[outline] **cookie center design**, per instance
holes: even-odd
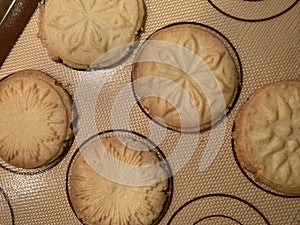
[[[131,224],[132,218],[130,217],[134,217],[138,211],[144,211],[150,213],[154,213],[155,211],[152,204],[148,199],[149,198],[148,193],[150,193],[151,187],[139,189],[113,183],[106,181],[98,187],[102,189],[102,191],[98,190],[98,199],[102,199],[102,202],[97,205],[97,211],[95,212],[99,217],[106,218],[110,218],[118,224],[123,225]],[[159,194],[156,197],[159,198]],[[155,188],[159,188],[158,186]],[[154,195],[151,197],[155,197]]]
[[[52,118],[56,108],[57,104],[52,103],[45,100],[50,92],[50,90],[45,91],[41,97],[40,91],[35,84],[27,89],[19,90],[9,86],[5,92],[5,96],[1,98],[0,103],[1,104],[0,111],[1,114],[0,123],[6,129],[1,131],[5,134],[2,135],[3,139],[10,138],[18,140],[20,145],[26,146],[30,143],[36,143],[37,146],[43,142],[48,142],[59,138],[52,126],[54,124],[61,124],[65,121],[60,121]],[[38,146],[34,147],[38,149]]]

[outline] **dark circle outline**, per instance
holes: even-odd
[[[112,129],[110,130],[106,130],[93,135],[86,140],[82,143],[80,145],[75,151],[70,159],[67,170],[66,175],[66,192],[69,205],[77,219],[84,225],[85,225],[82,220],[78,216],[73,206],[69,192],[69,174],[74,160],[81,148],[94,138],[107,134],[111,133],[122,132],[130,134],[133,134],[146,140],[153,146],[158,149],[159,154],[164,158],[162,159],[166,159],[166,157],[162,151],[160,149],[155,143],[145,136],[137,132],[131,130],[119,129]],[[174,186],[173,177],[173,173],[168,161],[165,161],[171,176],[168,179],[168,185],[169,189],[165,192],[169,195],[163,207],[163,209],[160,214],[151,224],[152,225],[159,225],[159,224],[166,214],[170,206],[173,199],[173,192]]]
[[[173,215],[172,215],[167,224],[167,225],[171,225],[172,222],[179,212],[192,203],[205,198],[217,197],[221,197],[230,198],[238,201],[242,203],[243,203],[251,208],[260,215],[260,217],[264,220],[267,225],[271,225],[269,221],[267,219],[255,206],[243,199],[239,198],[239,197],[227,194],[215,193],[217,194],[209,194],[200,196],[190,200],[177,209]]]
[[[246,172],[242,166],[241,165],[237,157],[235,150],[234,138],[231,138],[232,151],[233,155],[238,167],[241,172],[246,178],[249,181],[256,187],[261,190],[267,193],[268,194],[278,197],[291,199],[295,199],[300,198],[300,195],[295,195],[283,194],[282,192],[278,193],[271,191],[272,190],[274,189],[270,188],[271,190],[268,190],[263,187],[259,185],[259,182],[254,181]],[[235,130],[235,126],[234,124],[232,132],[233,131]]]
[[[299,3],[300,0],[297,0],[293,3],[287,8],[283,11],[279,13],[272,16],[260,19],[245,19],[237,17],[225,12],[215,5],[212,1],[213,0],[207,0],[209,4],[219,12],[224,15],[232,19],[239,20],[237,21],[250,22],[261,22],[273,19],[279,17],[284,14],[291,10],[295,6]]]
[[[29,169],[15,167],[15,166],[11,165],[1,158],[0,159],[4,162],[0,162],[0,168],[1,168],[9,172],[19,175],[35,175],[43,173],[50,170],[59,164],[65,157],[73,144],[75,137],[76,127],[78,117],[76,112],[77,112],[75,105],[73,101],[73,120],[71,123],[70,127],[74,133],[74,134],[71,138],[67,140],[67,144],[60,155],[55,159],[46,165],[45,165],[41,167]],[[0,83],[6,79],[18,71],[16,71],[0,79]],[[69,92],[68,92],[64,89],[65,93],[69,95],[72,100],[72,97]],[[51,76],[44,72],[45,71],[37,70],[39,71],[46,74],[46,75]],[[7,166],[2,164],[4,163],[8,165]],[[9,168],[10,165],[13,168]],[[56,83],[60,84],[59,82]]]
[[[206,131],[211,129],[212,127],[216,126],[223,121],[224,117],[228,116],[231,112],[235,105],[238,100],[241,90],[243,82],[243,68],[241,59],[236,48],[235,47],[227,37],[222,33],[216,29],[208,25],[202,23],[196,22],[176,22],[160,28],[155,31],[146,38],[145,42],[155,33],[166,28],[171,27],[175,25],[187,24],[196,25],[212,31],[218,35],[219,35],[228,43],[225,43],[229,45],[235,56],[236,57],[239,68],[236,68],[237,71],[239,76],[237,77],[239,78],[236,93],[231,105],[228,109],[224,116],[211,127],[206,128],[200,131],[179,131],[172,128],[166,125],[161,124],[160,122],[155,119],[148,113],[146,111],[139,101],[138,102],[138,97],[134,87],[133,70],[133,68],[131,72],[131,85],[133,94],[137,104],[143,113],[153,122],[161,127],[162,127],[168,130],[183,134],[198,134]],[[218,36],[216,38],[219,40]],[[222,42],[221,39],[220,42]],[[226,45],[225,48],[227,48]]]
[[[10,211],[11,217],[11,224],[14,225],[15,223],[14,214],[13,209],[8,197],[2,188],[0,188],[0,194],[1,194],[3,195],[5,200],[8,205]]]
[[[244,225],[237,220],[232,217],[228,216],[220,215],[210,215],[212,216],[207,216],[203,218],[202,218],[194,223],[193,225],[197,225],[198,223],[210,218],[220,217],[221,218],[225,218],[233,221],[239,224],[240,225]]]

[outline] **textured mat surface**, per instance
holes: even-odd
[[[267,83],[288,80],[300,80],[300,38],[300,2],[291,0],[283,1],[250,1],[192,0],[188,1],[178,0],[153,1],[145,0],[148,14],[143,40],[156,30],[172,23],[183,22],[196,22],[212,28],[221,33],[234,47],[239,57],[242,70],[242,86],[236,104],[224,120],[213,129],[197,134],[182,134],[166,129],[152,122],[137,105],[130,85],[131,77],[131,65],[108,70],[88,72],[77,71],[51,61],[37,36],[39,24],[39,9],[36,10],[27,26],[1,68],[0,79],[21,69],[35,69],[44,71],[61,82],[73,97],[78,107],[79,119],[83,121],[73,145],[65,157],[58,163],[42,171],[38,170],[26,171],[10,167],[0,160],[0,224],[37,224],[42,225],[81,224],[72,210],[67,197],[66,179],[68,167],[73,154],[83,141],[96,133],[114,129],[132,130],[152,140],[167,157],[173,156],[174,184],[173,197],[169,208],[160,224],[172,224],[176,225],[191,224],[268,224],[277,225],[288,224],[295,225],[300,224],[300,196],[291,196],[279,193],[254,181],[250,174],[243,170],[236,159],[233,150],[231,133],[235,117],[241,105],[253,91]]]

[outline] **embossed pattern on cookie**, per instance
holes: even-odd
[[[138,39],[139,33],[143,30],[145,15],[145,8],[143,0],[123,0],[119,1],[113,0],[77,0],[73,1],[63,0],[46,1],[45,5],[41,5],[41,25],[39,35],[49,54],[53,60],[57,61],[61,59],[65,63],[71,67],[81,69],[86,69],[97,59],[113,49],[126,45],[131,44]],[[119,52],[108,56],[102,61],[103,67],[115,63],[127,54],[128,46],[122,50],[126,52]]]
[[[158,31],[151,35],[141,48],[136,59],[137,63],[133,65],[132,76],[134,83],[134,88],[142,107],[152,118],[159,117],[163,119],[169,128],[179,131],[197,131],[206,129],[217,122],[227,111],[236,95],[239,81],[237,69],[229,52],[219,39],[202,28],[200,25],[183,23],[169,26]],[[194,117],[192,112],[197,112]]]
[[[265,184],[278,191],[290,194],[300,194],[300,81],[288,81],[286,82],[280,82],[269,84],[253,93],[240,110],[235,123],[235,130],[233,134],[235,141],[235,149],[238,158],[242,165],[253,174],[256,180]]]
[[[162,175],[167,177],[167,172],[166,168],[160,167],[160,169],[153,173],[144,172],[141,177],[132,177],[128,172],[126,166],[141,168],[153,165],[159,161],[158,156],[153,152],[136,150],[135,148],[130,147],[130,137],[120,141],[115,137],[100,138],[107,155],[103,155],[97,154],[97,159],[93,158],[101,168],[102,173],[97,172],[86,160],[87,154],[78,153],[71,168],[69,182],[70,200],[78,217],[86,224],[97,224],[126,225],[151,225],[159,216],[165,204],[167,198],[168,184],[168,180],[162,181],[158,181],[158,177]],[[129,182],[140,179],[141,182],[151,180],[156,181],[149,185],[126,185],[119,183],[117,179],[121,177]],[[99,141],[93,141],[80,151],[93,152],[99,148]],[[124,169],[117,168],[118,165]],[[117,160],[115,165],[113,160]],[[106,177],[108,172],[109,177]]]
[[[24,168],[35,168],[43,166],[49,163],[61,154],[72,136],[72,131],[70,127],[72,120],[72,102],[69,96],[61,86],[57,85],[55,80],[38,71],[31,71],[20,71],[9,76],[0,82],[0,157],[8,163],[17,167]]]

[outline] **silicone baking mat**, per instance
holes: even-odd
[[[233,148],[231,132],[233,128],[235,117],[241,105],[253,91],[267,83],[288,80],[300,80],[300,17],[300,2],[295,0],[275,1],[262,0],[258,1],[234,0],[230,1],[212,0],[192,0],[188,1],[178,0],[145,0],[148,17],[142,39],[146,39],[150,34],[167,25],[180,22],[195,22],[216,31],[230,43],[238,55],[242,78],[241,90],[234,106],[225,119],[214,128],[200,133],[183,134],[167,129],[151,121],[137,105],[131,87],[131,66],[126,64],[110,69],[94,71],[78,71],[51,61],[37,36],[39,28],[39,8],[35,11],[26,27],[0,69],[0,78],[22,69],[35,69],[43,71],[58,80],[71,93],[78,109],[78,133],[70,150],[57,162],[47,168],[27,171],[13,168],[0,161],[0,224],[35,225],[81,224],[73,211],[68,199],[67,172],[73,156],[80,144],[93,135],[111,130],[130,130],[148,138],[157,145],[166,157],[173,156],[176,163],[170,164],[173,171],[173,192],[170,205],[159,224],[183,225],[196,224],[247,224],[300,225],[300,197],[277,192],[253,180],[252,176],[243,170],[236,159]]]

